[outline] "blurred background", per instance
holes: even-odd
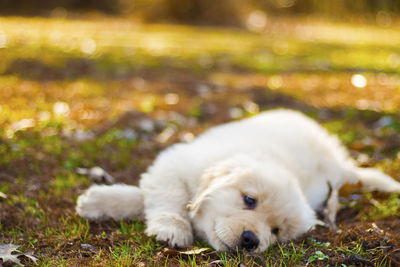
[[[148,22],[160,22],[214,25],[227,25],[244,26],[248,23],[249,17],[256,9],[266,15],[283,16],[298,16],[311,15],[343,21],[354,21],[370,23],[386,26],[391,25],[391,17],[400,11],[400,1],[396,0],[390,1],[361,0],[351,1],[339,0],[335,1],[331,0],[327,1],[307,0],[302,1],[294,0],[223,0],[219,1],[201,0],[182,1],[176,0],[90,0],[85,1],[75,0],[33,1],[25,0],[3,0],[0,4],[0,12],[5,15],[24,15],[65,16],[70,12],[100,12],[112,15],[134,16]]]
[[[0,136],[8,141],[0,145],[1,150],[8,155],[0,159],[5,167],[11,160],[40,156],[57,154],[62,165],[71,171],[79,167],[103,164],[112,169],[128,168],[139,140],[138,132],[144,132],[151,135],[152,144],[164,147],[176,141],[189,141],[197,134],[214,124],[255,114],[263,110],[281,107],[298,109],[324,122],[329,130],[339,135],[347,145],[354,145],[354,155],[366,154],[367,158],[384,157],[378,153],[384,151],[396,157],[400,141],[399,137],[400,85],[400,1],[383,1],[361,0],[354,1],[278,0],[253,1],[231,0],[193,0],[189,1],[171,0],[100,0],[96,1],[60,0],[45,1],[1,0],[0,5]],[[91,142],[100,150],[107,146],[112,146],[111,160],[91,151],[75,150],[65,154],[69,142]],[[111,143],[121,138],[132,146],[116,145]],[[100,145],[96,140],[105,136],[112,139]],[[380,141],[372,142],[367,134],[375,134]],[[379,143],[378,150],[370,148]],[[376,131],[367,131],[373,126]]]

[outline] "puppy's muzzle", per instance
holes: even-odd
[[[260,242],[256,235],[251,231],[244,231],[241,236],[239,245],[241,249],[245,250],[250,252],[251,251],[255,250],[258,246]]]

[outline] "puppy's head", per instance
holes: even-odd
[[[269,164],[244,156],[237,156],[219,163],[205,172],[195,200],[188,207],[190,211],[190,216],[197,236],[209,242],[215,249],[225,251],[230,250],[263,251],[271,244],[279,240],[286,240],[294,238],[306,232],[316,222],[314,212],[305,199],[295,178],[284,168],[275,164]]]

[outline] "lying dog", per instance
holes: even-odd
[[[78,198],[77,207],[78,214],[88,219],[121,218],[144,218],[147,225],[146,234],[173,246],[184,247],[192,244],[194,236],[210,243],[215,249],[223,251],[240,249],[250,251],[263,251],[271,244],[279,240],[287,240],[292,239],[306,232],[317,223],[316,212],[322,212],[329,225],[333,227],[338,206],[338,191],[345,182],[353,183],[361,181],[365,189],[400,193],[400,184],[377,169],[357,167],[337,138],[332,136],[315,122],[298,112],[287,110],[267,111],[250,118],[214,127],[201,135],[191,143],[174,145],[162,152],[141,178],[139,187],[118,184],[110,186],[94,185]]]

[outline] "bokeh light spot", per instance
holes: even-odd
[[[86,54],[93,54],[96,50],[96,46],[97,48],[96,42],[92,39],[84,39],[81,43],[81,51]]]
[[[175,105],[179,103],[179,96],[177,94],[173,93],[167,93],[169,94],[165,95],[164,100],[167,105]]]
[[[362,88],[366,87],[367,83],[367,79],[363,75],[359,74],[355,74],[351,77],[351,81],[352,85],[358,88]]]
[[[267,17],[265,13],[259,10],[255,10],[250,13],[247,19],[247,21],[246,25],[249,30],[254,31],[261,31],[266,26],[267,22]]]
[[[7,36],[4,32],[0,30],[0,48],[4,48],[7,47]]]
[[[59,116],[63,116],[65,117],[69,115],[70,113],[70,108],[68,104],[69,103],[63,102],[56,102],[53,106],[53,111],[55,115]]]
[[[282,86],[283,82],[282,77],[278,75],[275,75],[273,76],[269,79],[267,84],[269,88],[273,89],[275,89],[273,90],[278,89]]]

